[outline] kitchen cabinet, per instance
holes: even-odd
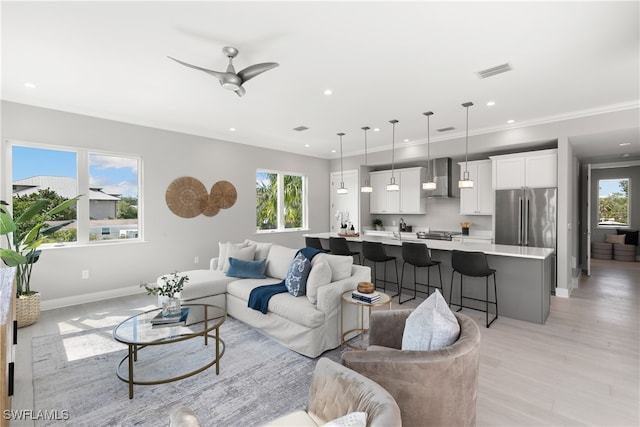
[[[481,160],[479,161],[471,161],[466,163],[466,167],[469,173],[469,177],[474,183],[473,188],[466,188],[460,189],[460,214],[467,215],[492,215],[494,211],[494,194],[492,182],[492,160]],[[461,180],[465,170],[465,162],[459,163],[461,169],[460,174]]]
[[[373,191],[370,196],[370,212],[373,214],[421,214],[426,213],[426,196],[422,188],[422,183],[426,177],[426,172],[425,168],[419,167],[413,168],[395,169],[393,174],[395,178],[395,182],[400,186],[400,191],[396,192],[390,192],[386,190],[386,186],[391,180],[391,170],[370,172],[370,180]]]
[[[493,163],[493,182],[495,190],[506,189],[514,189],[526,187],[535,188],[540,188],[557,187],[557,149],[551,149],[522,153],[518,153],[506,155],[492,156],[491,159]]]
[[[340,232],[340,218],[337,216],[339,211],[344,221],[350,220],[355,230],[360,230],[359,220],[360,220],[359,204],[360,196],[360,188],[357,170],[348,170],[343,172],[342,177],[345,187],[348,191],[347,194],[337,194],[337,189],[339,188],[341,180],[341,174],[339,171],[330,173],[330,210],[329,214],[330,222],[330,231],[335,232]]]

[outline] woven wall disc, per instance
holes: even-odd
[[[176,179],[168,186],[165,197],[167,205],[174,214],[183,218],[192,218],[202,213],[208,202],[208,195],[205,186],[197,179],[190,177],[182,177]]]
[[[210,217],[214,216],[220,211],[220,207],[217,205],[217,201],[213,200],[212,196],[208,196],[206,205],[202,213],[206,216]]]
[[[212,186],[211,191],[210,198],[222,209],[227,209],[233,206],[237,199],[237,192],[233,184],[227,181],[218,181]]]

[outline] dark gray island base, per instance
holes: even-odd
[[[549,314],[554,255],[553,249],[545,248],[536,248],[476,243],[465,243],[445,241],[412,239],[403,241],[419,242],[427,245],[431,250],[431,255],[433,259],[441,262],[444,296],[448,302],[451,289],[451,250],[480,251],[486,253],[489,267],[496,270],[498,298],[498,315],[540,324],[545,322]],[[402,268],[401,241],[377,236],[348,237],[349,245],[353,250],[361,250],[361,241],[382,241],[388,254],[397,258],[399,277]],[[464,277],[464,296],[484,298],[485,292],[485,279]],[[403,286],[412,290],[402,290],[405,294],[413,292],[413,268],[406,267]],[[459,275],[456,275],[452,291],[452,309],[456,309],[460,299]],[[323,245],[328,248],[328,237],[337,235],[333,233],[316,233],[307,235],[327,240]],[[427,283],[427,269],[418,269],[418,282]],[[437,284],[439,279],[437,269],[429,269],[431,284]],[[417,285],[418,297],[426,297],[427,287],[423,285]],[[465,299],[464,305],[484,308],[483,303]],[[395,271],[390,265],[387,269],[387,280],[395,280]],[[493,284],[490,278],[489,293],[491,300],[493,296]],[[383,273],[381,267],[378,271],[378,278]],[[489,305],[490,313],[494,310],[493,305]]]

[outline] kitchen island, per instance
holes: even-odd
[[[431,251],[432,259],[441,262],[444,296],[448,302],[451,283],[451,251],[456,250],[485,252],[489,266],[496,270],[496,275],[498,294],[498,315],[507,317],[542,324],[546,321],[549,314],[550,295],[555,273],[555,249],[478,243],[409,238],[396,239],[384,236],[371,236],[366,234],[361,236],[346,236],[351,249],[361,251],[362,240],[383,242],[388,254],[397,258],[399,277],[402,266],[401,246],[404,241],[426,244]],[[485,287],[484,278],[476,278],[464,277],[464,295],[484,299]],[[403,292],[413,292],[413,268],[405,268],[404,287],[412,289]],[[314,233],[305,235],[327,240],[324,246],[328,248],[328,237],[338,237],[338,233]],[[452,291],[452,300],[455,306],[459,301],[459,280],[457,275]],[[418,273],[418,282],[427,283],[427,269],[420,269]],[[431,283],[438,283],[437,269],[430,269]],[[387,279],[395,280],[395,272],[393,268],[387,268]],[[426,286],[418,285],[418,295],[426,298]],[[478,309],[485,304],[465,300],[465,305],[479,304]]]

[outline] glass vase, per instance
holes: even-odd
[[[162,304],[162,316],[166,318],[179,317],[181,313],[181,304],[180,297],[172,296],[165,299]]]

